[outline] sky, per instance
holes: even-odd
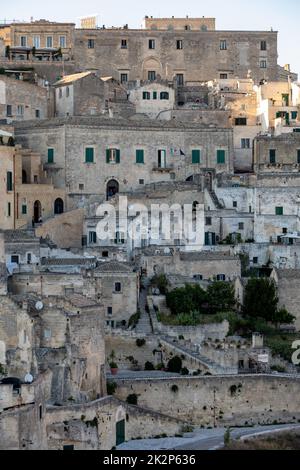
[[[7,20],[22,20],[29,21],[32,16],[34,20],[43,19],[72,22],[78,23],[80,17],[98,14],[99,18],[98,25],[115,26],[122,26],[127,23],[131,28],[138,28],[146,15],[156,17],[184,17],[188,15],[192,17],[215,17],[217,30],[270,30],[279,31],[278,45],[280,65],[290,64],[293,72],[300,73],[300,0],[217,0],[209,2],[201,0],[152,0],[147,2],[140,0],[109,0],[105,2],[97,0],[51,0],[45,3],[40,0],[15,0],[8,2],[0,1],[4,5],[0,10],[0,21]]]

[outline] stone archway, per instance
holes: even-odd
[[[61,198],[57,198],[54,203],[54,213],[55,215],[62,214],[64,211],[64,203],[62,199]]]
[[[37,223],[41,220],[42,216],[42,211],[41,202],[38,200],[37,199],[34,203],[33,212],[33,218],[35,223]]]
[[[109,199],[119,192],[119,184],[117,180],[113,179],[112,179],[107,182],[106,191],[106,196],[107,200]]]
[[[157,78],[158,76],[162,77],[162,65],[160,61],[157,58],[153,57],[149,57],[144,60],[142,66],[142,76],[143,80],[148,80],[148,73],[151,72],[155,72]]]

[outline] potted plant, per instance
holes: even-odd
[[[116,362],[112,361],[111,361],[109,365],[110,365],[111,373],[112,375],[116,375],[118,371],[118,366]]]

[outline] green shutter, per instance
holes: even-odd
[[[12,172],[7,172],[7,191],[12,191],[13,189],[12,174]]]
[[[282,216],[283,214],[283,207],[276,207],[275,212],[277,216]]]
[[[106,149],[106,163],[109,163],[110,151],[110,149]]]
[[[136,163],[144,163],[144,150],[138,149],[140,150],[136,150]]]
[[[54,163],[54,149],[52,148],[48,148],[48,163]]]
[[[217,164],[225,164],[225,150],[217,150]]]
[[[153,100],[156,100],[157,98],[157,93],[155,90],[153,93]]]
[[[120,163],[120,150],[118,149],[116,149],[116,163]]]
[[[22,205],[22,214],[25,215],[27,214],[27,206],[26,205]]]
[[[88,163],[93,163],[94,161],[94,148],[90,147],[89,147],[85,149],[85,162]]]
[[[276,150],[274,149],[270,149],[269,152],[269,159],[271,164],[275,164],[276,162]]]
[[[293,111],[292,110],[291,115],[292,120],[296,120],[298,115],[298,112],[297,111]]]
[[[200,162],[200,152],[201,154],[200,150],[194,150],[196,149],[192,150],[192,163],[195,164],[199,164]]]

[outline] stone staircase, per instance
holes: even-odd
[[[175,354],[182,354],[189,357],[197,363],[198,363],[201,368],[205,368],[209,372],[214,375],[220,375],[218,374],[227,375],[236,374],[237,372],[236,367],[230,367],[222,366],[203,355],[199,351],[199,346],[187,341],[182,342],[172,337],[166,336],[160,336],[159,338],[161,343],[174,350]]]
[[[208,191],[211,198],[214,204],[217,209],[222,209],[224,208],[224,204],[220,202],[220,201],[215,192],[212,188],[211,190]]]
[[[144,280],[144,289],[140,290],[139,304],[139,308],[141,315],[138,323],[135,329],[135,333],[145,335],[152,334],[153,332],[150,320],[150,316],[146,310],[147,298],[147,293],[149,285],[149,280]]]

